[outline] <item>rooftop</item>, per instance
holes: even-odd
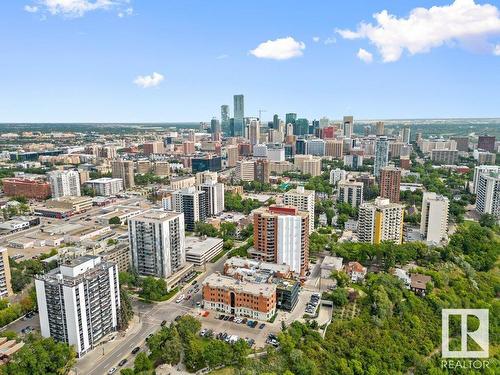
[[[207,237],[201,237],[189,236],[185,238],[185,249],[187,253],[194,255],[201,255],[205,253],[215,247],[223,243],[223,240],[219,238]]]
[[[169,211],[165,211],[160,209],[151,209],[139,215],[135,216],[132,220],[145,221],[167,221],[180,216],[182,214],[178,213]]]
[[[229,290],[233,290],[239,293],[248,293],[254,295],[262,295],[267,297],[271,297],[275,295],[276,291],[276,285],[273,284],[257,283],[245,281],[240,281],[228,276],[223,276],[217,273],[213,273],[205,279],[203,285],[208,285],[209,287]]]

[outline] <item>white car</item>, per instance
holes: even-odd
[[[117,371],[116,367],[112,367],[114,368],[109,369],[108,374],[113,374]]]
[[[181,295],[177,298],[176,303],[179,303],[183,301],[185,297],[185,295],[183,294]]]

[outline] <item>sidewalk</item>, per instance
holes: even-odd
[[[112,341],[101,344],[97,346],[80,359],[77,359],[76,365],[74,366],[75,374],[87,374],[91,369],[95,367],[95,364],[100,362],[105,354],[106,356],[121,344],[121,343],[126,342],[127,338],[133,335],[141,330],[143,324],[139,321],[139,317],[136,313],[130,322],[130,324],[126,331],[122,332],[116,332],[116,339]]]

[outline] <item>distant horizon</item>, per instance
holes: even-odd
[[[8,124],[16,125],[33,124],[42,125],[46,124],[49,125],[53,124],[57,125],[66,124],[99,124],[104,125],[108,124],[113,125],[128,125],[151,124],[191,124],[210,123],[211,119],[207,120],[199,121],[43,121],[39,122],[35,121],[8,121],[0,122],[0,125],[10,125]],[[409,118],[358,118],[354,117],[354,122],[364,122],[387,121],[440,121],[479,120],[495,120],[500,121],[500,116],[498,117],[431,117]],[[325,117],[332,121],[342,121],[342,118],[332,118],[325,116],[306,119],[310,120],[308,121],[319,120]],[[272,121],[272,118],[261,120],[263,123]],[[287,112],[291,114],[296,112]]]

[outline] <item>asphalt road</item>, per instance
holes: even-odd
[[[77,374],[96,375],[107,374],[110,368],[114,367],[118,367],[118,363],[124,358],[128,359],[128,367],[132,364],[135,356],[130,353],[137,346],[141,347],[141,351],[146,350],[145,340],[150,334],[159,330],[161,326],[162,321],[165,320],[170,323],[179,315],[184,315],[188,313],[195,313],[199,310],[192,307],[196,302],[201,300],[201,290],[196,295],[189,300],[185,300],[180,303],[175,303],[176,297],[172,297],[170,301],[153,304],[147,304],[133,300],[133,306],[134,310],[139,318],[139,322],[126,333],[124,337],[119,337],[114,341],[99,346],[87,354],[76,363],[75,370]],[[226,259],[225,255],[215,263],[208,263],[206,266],[206,271],[197,278],[198,284],[202,284],[207,276],[216,271],[222,271],[223,265]],[[184,294],[187,296],[187,291],[193,287],[190,282],[177,295]]]

